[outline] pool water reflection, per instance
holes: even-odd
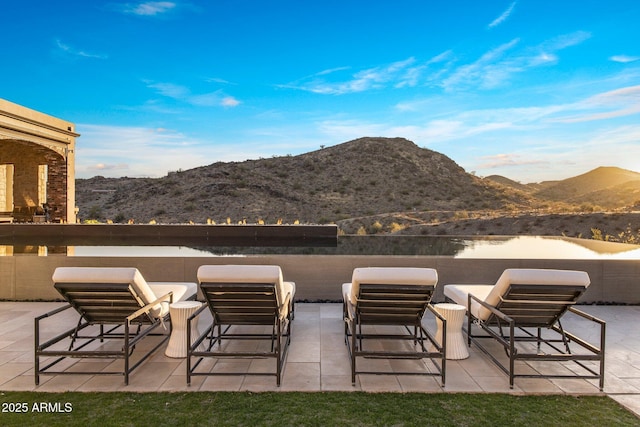
[[[29,254],[33,255],[90,257],[95,256],[134,257],[191,257],[281,254],[350,255],[389,255],[450,256],[456,258],[495,259],[640,259],[640,246],[634,245],[575,238],[536,236],[475,236],[471,237],[429,236],[381,235],[379,236],[339,236],[337,247],[228,247],[170,246],[155,245],[151,246],[107,246],[93,245],[66,247],[26,246],[20,247],[0,246],[0,255],[16,255]]]

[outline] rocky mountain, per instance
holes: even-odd
[[[587,203],[608,208],[627,206],[640,200],[640,173],[635,172],[615,167],[600,167],[584,174],[557,182],[533,193],[535,197],[550,200],[561,200],[575,204],[582,204]]]
[[[488,176],[485,179],[525,192],[540,200],[566,203],[577,206],[591,205],[605,209],[613,209],[640,204],[640,173],[635,172],[616,167],[600,167],[575,177],[559,181],[547,181],[539,183],[522,184],[499,175]]]
[[[518,182],[503,176],[497,175],[491,175],[484,178],[485,180],[492,181],[501,185],[514,188],[526,192],[531,192],[535,189],[529,184],[522,184]]]
[[[279,222],[324,223],[343,221],[351,218],[398,212],[525,209],[539,207],[539,202],[524,191],[471,175],[449,158],[432,150],[421,148],[404,138],[376,138],[367,137],[296,156],[288,156],[239,162],[217,163],[193,169],[171,173],[161,178],[103,178],[79,179],[76,183],[76,197],[80,218],[126,222],[130,220],[137,222],[182,223],[191,221],[198,223],[217,222],[275,223]]]

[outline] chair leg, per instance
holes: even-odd
[[[509,354],[510,364],[509,373],[510,389],[514,389],[515,365],[515,327],[514,322],[510,322],[510,333]]]
[[[281,321],[279,317],[276,322],[277,330],[276,356],[276,365],[277,387],[280,387],[281,382],[282,364],[283,363],[282,356],[282,351],[281,344],[282,334]],[[272,341],[272,352],[273,350],[273,339]]]
[[[356,335],[355,331],[352,331],[352,337],[351,335],[352,340],[351,353],[351,361],[352,381],[352,385],[354,385],[355,387],[356,381],[356,353],[355,355],[356,349],[355,350],[356,342]]]

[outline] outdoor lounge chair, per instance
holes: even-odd
[[[374,267],[353,269],[352,282],[343,284],[342,289],[345,326],[345,341],[348,348],[351,364],[352,382],[355,386],[357,374],[430,375],[441,377],[441,385],[445,386],[446,343],[439,344],[430,332],[425,329],[422,324],[423,317],[428,310],[441,321],[446,335],[446,320],[429,304],[437,282],[437,270],[426,268]],[[358,358],[402,359],[431,359],[436,370],[430,370],[424,365],[422,370],[400,371],[381,371],[359,370],[357,366]],[[394,348],[379,349],[379,340],[393,340],[399,345]],[[394,326],[393,333],[377,333],[376,327]],[[433,359],[440,359],[440,364],[436,363]]]
[[[125,384],[129,383],[129,374],[169,339],[169,335],[161,332],[152,332],[169,318],[169,303],[196,298],[197,283],[169,282],[147,282],[136,268],[58,267],[53,274],[54,286],[69,304],[38,317],[35,320],[35,384],[39,384],[40,374],[113,374],[124,375]],[[90,358],[123,359],[123,369],[117,372],[105,371],[53,370],[55,366],[67,358]],[[75,327],[43,342],[41,335],[43,329],[53,330],[55,326],[53,320],[42,326],[44,319],[48,319],[72,307],[80,316]],[[162,336],[152,348],[143,350],[140,358],[132,360],[133,351],[142,339],[151,335]],[[42,367],[40,358],[47,358]],[[106,340],[115,344],[101,344]],[[68,341],[68,346],[61,346]],[[64,320],[61,316],[54,318]]]
[[[598,379],[600,391],[604,384],[604,364],[605,322],[575,308],[575,304],[591,282],[587,272],[577,271],[542,269],[506,269],[494,285],[446,285],[443,292],[447,298],[467,308],[468,321],[467,326],[468,344],[475,343],[503,371],[509,375],[510,387],[513,388],[515,377],[572,378]],[[560,319],[569,312],[599,325],[600,341],[598,347],[564,330]],[[575,373],[567,369],[567,374],[554,373],[546,374],[531,369],[526,373],[516,373],[516,361],[546,361],[575,362],[585,374]],[[484,338],[495,339],[504,349],[508,358],[508,368],[479,341]],[[472,329],[474,325],[483,331],[476,335]],[[579,345],[583,349],[577,353],[572,343]]]
[[[188,349],[187,362],[187,384],[191,384],[191,377],[201,375],[236,375],[240,373],[217,370],[215,366],[212,370],[198,369],[204,358],[247,358],[252,359],[271,358],[275,359],[275,370],[267,371],[261,370],[244,372],[239,375],[276,375],[276,385],[280,387],[283,368],[290,340],[295,283],[283,281],[282,271],[279,266],[269,265],[206,265],[199,268],[197,274],[201,291],[205,299],[205,304],[189,318],[189,324],[187,328],[188,342],[192,343]],[[197,339],[191,340],[191,321],[208,307],[212,315],[212,323]],[[242,340],[257,340],[261,342],[251,344]]]

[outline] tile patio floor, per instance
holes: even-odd
[[[33,372],[34,365],[33,342],[34,317],[58,307],[62,303],[34,302],[0,302],[0,391],[15,391],[22,390],[51,392],[72,391],[316,391],[423,392],[429,393],[474,392],[528,394],[600,394],[595,380],[568,379],[538,379],[516,378],[514,390],[509,389],[508,376],[501,372],[487,357],[474,347],[470,348],[470,358],[462,360],[448,360],[446,367],[446,387],[441,389],[438,377],[381,375],[359,375],[355,387],[351,383],[349,361],[343,335],[342,308],[340,304],[323,303],[313,304],[297,304],[291,343],[280,389],[276,387],[274,376],[244,376],[194,377],[191,386],[186,386],[185,359],[174,359],[164,356],[164,347],[131,374],[129,386],[125,386],[122,375],[94,376],[88,375],[42,376],[40,385],[35,387]],[[607,321],[605,393],[640,416],[640,306],[580,306],[581,310]],[[265,362],[235,361],[227,359],[223,368],[246,372]],[[68,369],[78,369],[91,362],[93,370],[102,369],[109,370],[116,361],[78,361]],[[578,335],[591,340],[596,330],[577,328]],[[75,324],[74,312],[70,311],[61,321]],[[381,364],[391,371],[395,366],[384,361],[376,360],[369,363]],[[425,324],[429,330],[435,331],[435,324],[426,319]],[[210,317],[199,320],[201,329],[207,325]],[[566,329],[576,332],[571,322],[564,321]]]

